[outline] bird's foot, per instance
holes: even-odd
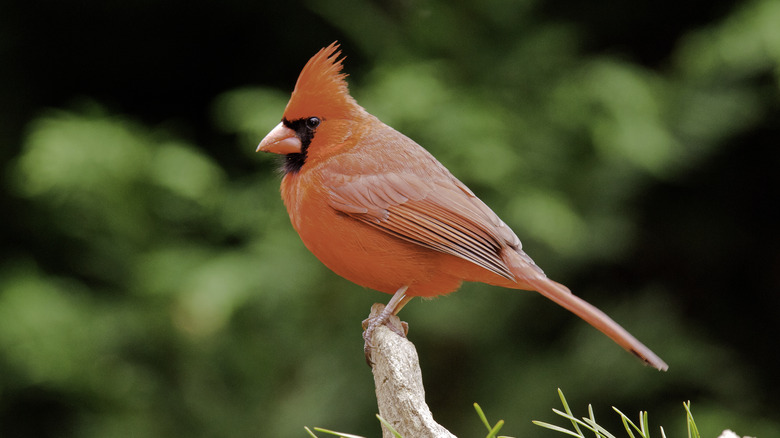
[[[364,344],[364,351],[367,363],[370,367],[374,364],[371,358],[371,353],[374,346],[372,342],[374,332],[379,327],[384,325],[392,331],[400,336],[405,338],[408,332],[408,324],[400,320],[397,316],[393,315],[391,310],[380,303],[375,303],[372,307],[369,317],[362,321]]]

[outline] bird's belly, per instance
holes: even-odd
[[[429,296],[445,294],[456,290],[460,285],[461,279],[446,272],[441,268],[452,256],[417,245],[331,210],[327,220],[305,221],[294,224],[304,244],[320,261],[337,274],[355,283],[371,289],[387,293],[393,293],[402,286],[409,286],[407,294],[413,296]]]

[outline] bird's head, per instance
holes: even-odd
[[[284,168],[285,173],[298,172],[312,154],[325,152],[326,145],[336,145],[342,143],[349,130],[349,122],[357,120],[363,110],[350,95],[345,79],[347,75],[341,72],[343,58],[337,59],[341,54],[338,43],[334,42],[317,53],[307,62],[300,74],[293,92],[283,114],[282,121],[259,143],[257,151],[270,152],[286,156]]]

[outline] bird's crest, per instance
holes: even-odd
[[[342,73],[342,62],[344,58],[338,59],[341,54],[338,43],[334,42],[319,51],[306,63],[299,76],[294,90],[283,115],[290,121],[311,116],[315,116],[326,119],[346,117],[357,105],[349,93],[345,79],[348,74]]]

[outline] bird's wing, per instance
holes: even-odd
[[[411,173],[390,173],[355,175],[333,174],[326,183],[330,194],[329,204],[333,208],[371,226],[413,243],[470,261],[510,280],[516,279],[500,255],[503,248],[511,247],[522,253],[519,239],[490,208],[481,201],[462,183],[448,174],[448,178],[427,178]]]

